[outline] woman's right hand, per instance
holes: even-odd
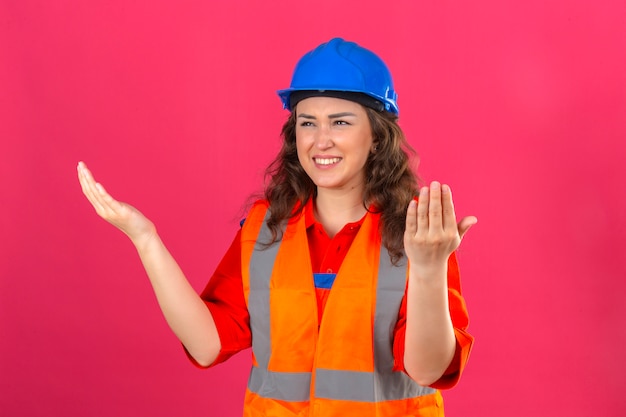
[[[93,176],[85,164],[81,160],[77,168],[79,181],[83,192],[96,211],[99,216],[119,229],[127,235],[133,242],[137,246],[149,240],[156,235],[156,229],[153,223],[148,219],[139,211],[133,207],[125,203],[115,200],[104,188],[101,184],[96,182]]]
[[[215,323],[209,309],[187,280],[182,271],[157,234],[154,224],[132,206],[116,200],[106,191],[102,185],[96,182],[84,163],[80,162],[77,167],[79,180],[84,194],[93,206],[99,216],[115,226],[129,236],[136,248],[153,288],[160,307],[170,327],[184,345],[191,356],[202,366],[207,366],[214,362],[221,349],[221,343]]]

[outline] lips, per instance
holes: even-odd
[[[313,158],[313,159],[316,164],[325,166],[332,165],[338,163],[341,159],[342,158],[334,157],[325,158],[315,157],[317,158]]]

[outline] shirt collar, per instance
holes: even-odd
[[[315,219],[313,203],[314,198],[310,198],[307,202],[304,208],[305,224],[306,229],[309,230],[313,226],[318,224],[320,228],[324,227]],[[360,220],[344,225],[344,230],[348,225],[350,230],[358,231],[364,220],[367,215],[367,212]],[[371,206],[370,211],[375,207]]]

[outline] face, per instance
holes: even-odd
[[[306,172],[318,188],[318,193],[324,190],[343,190],[347,191],[364,188],[365,175],[365,164],[373,146],[373,142],[370,124],[365,108],[359,104],[351,101],[328,97],[312,97],[300,101],[296,107],[296,144],[299,161]]]

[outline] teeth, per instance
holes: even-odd
[[[317,163],[321,165],[328,165],[338,163],[340,160],[340,158],[317,158],[315,159],[316,163]]]

